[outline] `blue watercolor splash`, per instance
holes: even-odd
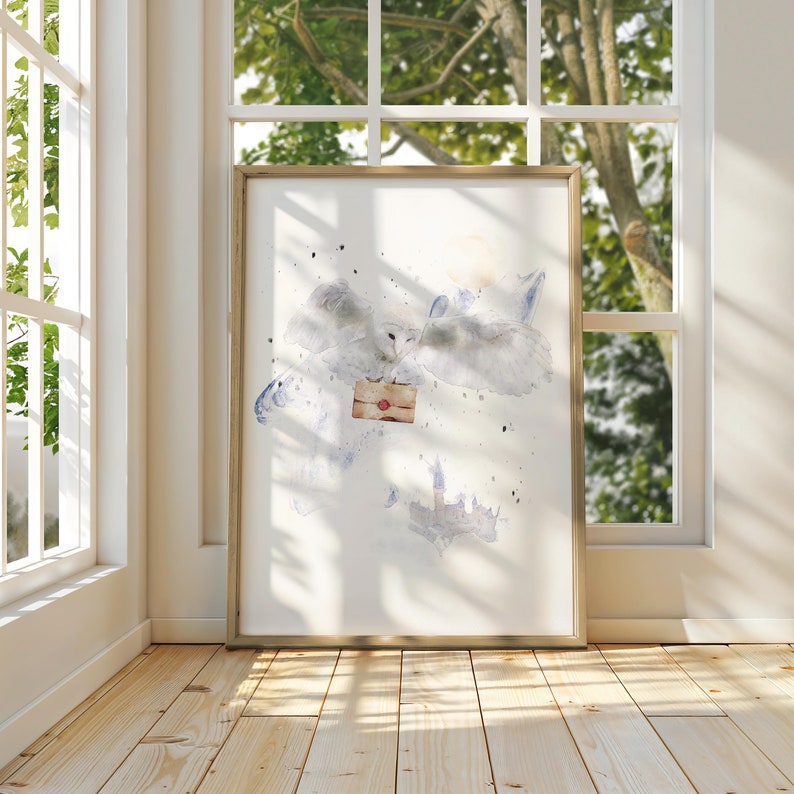
[[[545,281],[545,272],[535,270],[527,276],[520,279],[520,286],[518,291],[519,299],[519,315],[518,319],[524,324],[531,325],[538,303],[540,299]]]
[[[254,411],[257,421],[263,425],[267,425],[269,420],[268,414],[276,408],[283,408],[290,404],[291,398],[290,391],[294,378],[292,375],[285,377],[283,375],[273,379],[255,400]]]
[[[399,490],[394,486],[390,486],[389,493],[387,499],[385,503],[385,508],[389,508],[396,504],[399,499]]]
[[[449,305],[449,298],[443,294],[435,298],[430,310],[429,317],[432,319],[443,317],[447,312]]]
[[[455,315],[465,313],[471,307],[477,297],[472,291],[460,288],[456,288],[451,298],[446,294],[442,294],[436,297],[431,306],[429,314],[429,319],[435,319],[446,316],[451,307]]]

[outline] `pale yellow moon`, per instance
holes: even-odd
[[[480,235],[473,234],[449,239],[444,248],[444,264],[447,275],[457,285],[471,290],[484,288],[496,283],[502,268],[502,257],[488,241]]]

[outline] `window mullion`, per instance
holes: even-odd
[[[7,506],[8,493],[7,472],[7,368],[7,330],[8,316],[6,311],[0,309],[0,387],[2,391],[0,398],[0,540],[0,577],[6,573],[7,561],[7,539],[8,535]],[[3,216],[2,226],[4,238],[5,216]],[[5,275],[3,271],[3,284],[5,284]],[[1,260],[5,263],[4,255]]]
[[[5,309],[0,309],[0,385],[2,389],[0,400],[0,575],[5,575],[7,567],[8,517],[7,388],[7,369],[8,315]],[[0,30],[0,118],[4,121],[0,126],[0,182],[2,186],[0,201],[0,290],[4,294],[6,289],[7,239],[8,208],[7,203],[7,94],[8,88],[7,39],[5,30]]]
[[[583,332],[672,332],[678,335],[681,331],[681,318],[679,314],[674,312],[583,312]]]
[[[527,99],[528,115],[526,131],[527,137],[527,164],[532,165],[541,165],[541,117],[540,113],[541,97],[541,79],[540,74],[541,52],[541,0],[527,0],[527,73],[526,77],[527,85]]]
[[[44,545],[43,472],[43,320],[28,318],[28,421],[27,425],[28,467],[28,558],[34,562],[42,558]]]
[[[43,367],[43,319],[30,317],[28,322],[28,556],[33,562],[42,558],[44,546],[43,475],[43,392],[44,388]],[[28,266],[28,295],[31,300],[44,302],[43,265],[43,72],[40,64],[29,59],[28,74],[28,231],[29,235]],[[31,0],[29,7],[29,28],[37,41],[41,42],[43,21],[41,0]]]
[[[381,165],[381,160],[381,52],[382,47],[381,40],[382,35],[381,16],[381,0],[369,0],[368,27],[368,92],[367,161],[369,165]]]

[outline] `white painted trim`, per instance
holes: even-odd
[[[151,618],[151,641],[155,643],[170,644],[225,643],[227,638],[226,618]]]
[[[690,618],[590,618],[587,622],[587,636],[590,643],[649,643],[682,644],[773,643],[794,643],[794,619],[760,619],[738,618],[734,619]]]
[[[675,333],[680,333],[682,324],[680,316],[674,312],[667,313],[647,312],[583,312],[583,331],[588,332],[638,332],[671,331]]]
[[[80,97],[82,87],[78,79],[73,75],[57,60],[48,52],[4,10],[0,10],[0,27],[7,32],[15,47],[41,66],[44,71],[59,85],[69,91],[74,98]]]
[[[367,110],[367,163],[371,166],[381,165],[381,154],[383,146],[380,119],[381,85],[382,37],[381,16],[382,4],[379,0],[368,5],[368,72],[367,95],[368,99]]]
[[[89,696],[138,654],[151,644],[151,628],[149,620],[144,620],[120,638],[108,646],[25,707],[0,724],[0,767],[21,752],[66,714]]]
[[[634,123],[673,123],[679,120],[680,109],[676,106],[636,105],[606,106],[561,106],[539,105],[532,103],[527,105],[382,105],[378,117],[383,120],[422,121],[526,121],[529,117],[549,122],[558,121],[604,121]],[[371,111],[367,105],[232,105],[225,109],[228,121],[324,121],[329,120],[368,121]]]
[[[30,318],[41,319],[47,322],[58,323],[71,326],[79,329],[83,323],[83,317],[80,313],[55,304],[51,304],[22,295],[0,290],[0,307],[10,313]]]

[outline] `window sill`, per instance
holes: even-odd
[[[8,573],[0,579],[0,626],[4,625],[8,612],[13,612],[21,603],[35,602],[41,598],[48,598],[47,593],[55,593],[72,589],[83,583],[88,583],[118,569],[118,566],[95,566],[95,556],[92,550],[84,549],[73,549]]]

